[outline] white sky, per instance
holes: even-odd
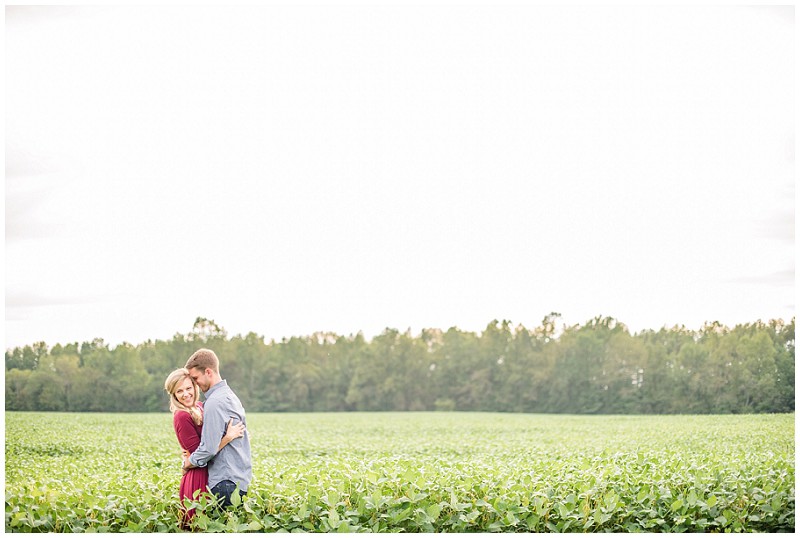
[[[794,316],[795,7],[574,6],[558,7],[442,2],[431,5],[354,5],[280,6],[68,7],[5,6],[5,346],[83,342],[99,337],[111,344],[161,339],[188,332],[197,316],[213,319],[232,335],[254,332],[270,340],[322,331],[373,336],[388,327],[417,332],[426,327],[480,331],[495,317],[535,328],[550,311],[561,312],[564,324],[582,323],[598,315],[613,316],[635,331],[718,320],[727,325]]]

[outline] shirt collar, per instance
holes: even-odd
[[[223,386],[227,386],[227,382],[224,379],[219,382],[208,389],[209,390],[204,393],[205,398],[208,399],[213,392],[219,388]]]

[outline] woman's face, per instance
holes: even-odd
[[[177,387],[174,394],[177,400],[187,407],[192,407],[195,400],[195,391],[192,379],[187,376],[183,380]]]

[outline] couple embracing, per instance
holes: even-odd
[[[184,368],[173,371],[165,380],[165,390],[170,396],[170,409],[173,414],[173,425],[184,455],[180,494],[181,504],[185,499],[196,500],[199,494],[208,490],[219,499],[222,507],[230,506],[232,493],[238,488],[240,495],[245,495],[252,478],[250,444],[244,409],[239,399],[221,377],[219,371],[219,361],[215,353],[208,349],[200,349],[189,358]],[[193,515],[193,509],[183,514],[182,526],[186,526]],[[200,389],[205,394],[205,403],[198,401]]]

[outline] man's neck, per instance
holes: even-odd
[[[208,389],[208,390],[204,392],[207,393],[211,391],[212,389],[218,385],[223,381],[221,377],[219,379],[218,377]]]

